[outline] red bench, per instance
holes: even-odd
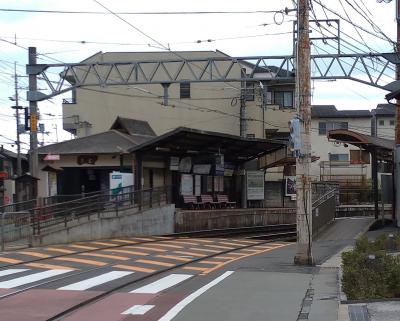
[[[192,195],[183,195],[183,202],[185,207],[192,209],[198,209],[204,204],[198,201],[196,196]]]
[[[235,208],[236,206],[236,202],[229,201],[229,199],[227,195],[221,194],[217,194],[217,204],[220,204],[221,208],[223,207],[228,208]]]
[[[216,208],[218,203],[214,201],[211,195],[205,194],[203,195],[201,195],[201,200],[204,205],[204,207],[212,208]]]

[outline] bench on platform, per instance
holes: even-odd
[[[228,195],[222,194],[217,194],[217,204],[220,204],[220,207],[223,208],[235,208],[236,206],[236,202],[229,201]]]
[[[204,207],[208,207],[210,209],[212,208],[216,208],[218,204],[218,202],[215,202],[212,197],[212,196],[207,194],[203,194],[202,196],[201,194],[201,200],[204,206]]]
[[[183,195],[183,203],[185,207],[192,209],[198,209],[204,205],[204,203],[200,202],[198,202],[197,197],[193,195]]]

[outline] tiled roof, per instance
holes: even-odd
[[[314,118],[354,118],[365,117],[370,118],[372,113],[368,110],[337,110],[337,108],[333,105],[313,105],[311,108],[311,117]]]

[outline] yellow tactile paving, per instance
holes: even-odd
[[[190,252],[184,251],[174,251],[174,253],[178,254],[182,254],[190,256],[198,257],[202,257],[206,256],[205,254],[197,253]]]
[[[27,265],[25,266],[36,268],[50,269],[55,270],[59,269],[66,270],[77,270],[74,268],[63,266],[50,264],[36,263],[29,263],[24,265]]]
[[[67,246],[81,249],[90,250],[94,250],[99,249],[98,247],[94,247],[83,245],[75,244],[71,244]]]
[[[45,248],[45,250],[50,251],[51,251],[67,254],[71,254],[76,253],[76,251],[64,249],[51,247],[47,247],[49,248]]]
[[[163,247],[176,249],[180,249],[184,248],[183,246],[175,245],[168,244],[162,243],[158,243],[156,244],[152,244],[152,246],[156,246],[159,247],[157,246]]]
[[[136,262],[146,264],[162,266],[168,267],[172,267],[176,265],[175,264],[164,262],[149,260],[140,259],[135,261]]]
[[[0,262],[8,263],[13,264],[17,264],[23,262],[23,261],[15,259],[3,257],[0,257]]]
[[[69,262],[79,263],[91,265],[98,266],[103,266],[107,265],[107,263],[99,261],[90,260],[77,258],[64,257],[60,257],[58,258],[54,258],[54,260],[64,261]]]
[[[90,256],[95,257],[106,258],[116,260],[129,260],[130,258],[128,257],[112,255],[97,253],[82,253],[78,255],[85,256]]]
[[[170,255],[158,255],[155,257],[169,259],[174,260],[186,262],[190,261],[193,259],[176,256]]]
[[[137,272],[149,273],[153,273],[157,271],[157,270],[145,268],[135,266],[125,265],[114,265],[113,267],[127,270],[131,270]]]
[[[190,250],[202,251],[212,253],[218,253],[222,251],[209,249],[199,248],[190,248]]]
[[[90,242],[90,244],[100,245],[107,246],[117,246],[120,244],[106,242],[92,241],[94,242]]]
[[[141,249],[149,251],[161,252],[165,252],[168,250],[164,249],[156,248],[152,247],[138,246],[128,246],[125,248]]]
[[[127,250],[119,249],[105,249],[101,251],[112,252],[127,254],[143,256],[146,256],[150,254],[148,253],[140,252]]]
[[[48,258],[52,257],[50,255],[38,252],[24,251],[20,251],[16,253],[20,254],[41,258]]]
[[[205,268],[193,266],[185,266],[187,267],[183,267],[182,269],[187,270],[193,270],[198,271],[205,272],[210,269],[206,268]]]
[[[226,250],[231,250],[236,248],[230,247],[217,245],[213,245],[205,244],[207,245],[203,245],[205,246],[213,248],[216,248]]]

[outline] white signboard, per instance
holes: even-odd
[[[265,186],[264,172],[262,171],[248,171],[246,172],[247,184],[247,199],[250,200],[264,200],[264,184]]]
[[[116,195],[122,193],[123,187],[133,186],[134,184],[134,177],[133,173],[123,173],[114,171],[109,174],[110,180],[110,188],[112,191],[112,195]]]
[[[181,195],[193,195],[193,176],[190,174],[182,174],[181,177]]]

